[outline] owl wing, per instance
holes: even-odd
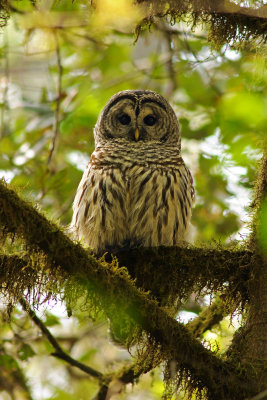
[[[190,221],[194,195],[193,180],[190,172],[181,159],[180,164],[175,168],[158,168],[151,171],[143,170],[143,172],[136,174],[132,191],[134,194],[132,201],[132,211],[130,227],[131,231],[130,236],[136,238],[144,247],[157,246],[172,246],[181,243],[181,241],[186,240],[186,232]]]
[[[121,171],[117,168],[96,168],[93,164],[93,157],[87,167],[84,173],[76,193],[73,205],[73,217],[71,225],[71,229],[76,239],[82,240],[84,243],[98,253],[115,246],[121,246],[125,235],[126,226],[125,219],[125,190],[124,183]]]

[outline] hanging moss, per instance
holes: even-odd
[[[130,276],[126,268],[120,268],[117,259],[113,257],[109,262],[104,258],[98,260],[78,244],[74,244],[57,226],[50,222],[29,204],[22,200],[4,184],[0,182],[0,225],[3,235],[18,236],[24,240],[30,254],[34,253],[39,256],[45,255],[45,262],[42,268],[50,279],[56,271],[62,270],[62,275],[57,274],[58,287],[65,287],[67,297],[73,296],[74,301],[81,296],[87,299],[90,312],[101,309],[116,323],[119,321],[119,330],[123,325],[123,335],[127,338],[126,343],[129,347],[137,342],[139,354],[149,353],[150,361],[146,364],[147,368],[154,362],[166,362],[166,380],[168,389],[183,381],[192,392],[198,391],[200,397],[206,391],[209,400],[231,399],[236,400],[240,398],[240,393],[245,397],[255,393],[253,385],[249,378],[235,373],[235,365],[223,361],[209,350],[202,346],[185,327],[167,314],[163,308],[159,307],[158,302],[150,297],[144,289],[137,288],[135,282]],[[170,377],[168,370],[170,360],[174,360],[176,367]],[[239,391],[238,397],[235,390],[238,385]]]
[[[143,27],[152,24],[156,18],[163,18],[168,17],[171,23],[185,21],[191,25],[191,30],[193,30],[197,24],[205,24],[209,33],[208,38],[217,49],[225,44],[237,47],[247,44],[251,45],[253,41],[262,42],[266,42],[267,38],[267,22],[266,18],[267,10],[266,4],[258,9],[241,7],[230,1],[208,0],[173,0],[169,1],[153,0],[138,0],[137,3],[141,5],[146,16],[136,29],[137,36]]]
[[[0,0],[0,27],[4,27],[7,23],[8,19],[10,15],[10,11],[9,2],[8,0]]]
[[[248,300],[248,292],[247,287],[248,283],[253,252],[248,250],[235,248],[231,249],[209,248],[201,248],[187,246],[180,248],[175,247],[169,248],[164,247],[151,249],[145,248],[133,250],[117,254],[120,265],[126,265],[130,274],[136,281],[137,286],[149,290],[154,297],[164,306],[168,306],[172,305],[172,309],[178,309],[182,301],[185,301],[192,292],[212,293],[221,292],[227,300],[228,298],[229,309],[233,310],[238,307],[244,308]]]

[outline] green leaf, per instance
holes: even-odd
[[[266,123],[266,113],[264,101],[263,97],[255,93],[242,91],[243,92],[229,93],[223,96],[220,106],[222,110],[222,114],[223,118],[227,121],[235,121],[239,123],[241,127],[251,127],[258,128],[263,127],[263,123]]]
[[[47,312],[46,315],[46,317],[45,322],[44,322],[47,327],[55,326],[56,325],[60,325],[60,321],[58,317],[51,313]]]
[[[10,370],[15,369],[19,369],[18,364],[15,358],[7,354],[0,354],[0,366],[2,366]]]
[[[19,359],[23,361],[28,359],[32,357],[36,354],[35,352],[30,345],[25,343],[19,349],[17,353]]]

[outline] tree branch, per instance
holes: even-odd
[[[247,311],[247,318],[245,326],[236,332],[231,346],[228,350],[229,357],[234,358],[244,366],[252,370],[256,375],[255,381],[257,381],[258,387],[258,392],[267,389],[267,371],[266,367],[267,347],[267,339],[266,335],[267,329],[267,259],[266,255],[259,246],[260,234],[259,229],[262,224],[266,224],[262,217],[262,206],[267,197],[267,142],[265,138],[265,146],[264,153],[259,165],[258,175],[255,187],[254,200],[252,205],[254,213],[252,225],[252,231],[249,244],[254,252],[255,258],[251,265],[248,292],[250,299]],[[259,253],[261,257],[256,258]]]
[[[43,334],[48,340],[55,350],[51,355],[57,358],[61,359],[65,361],[71,365],[78,368],[89,375],[99,380],[103,380],[103,374],[100,372],[74,359],[65,352],[51,333],[44,323],[40,320],[36,314],[31,308],[28,302],[26,302],[24,298],[20,298],[20,303],[25,312],[29,315],[32,320],[38,327],[42,332]]]
[[[248,377],[244,378],[230,363],[224,362],[210,351],[202,346],[189,332],[183,325],[172,318],[153,300],[141,290],[136,288],[135,284],[124,268],[119,268],[114,262],[110,264],[103,260],[97,260],[78,244],[74,244],[56,225],[51,223],[30,205],[18,197],[15,192],[7,188],[4,183],[0,182],[0,225],[4,234],[17,235],[26,242],[29,250],[42,251],[46,254],[52,265],[59,266],[89,292],[94,293],[90,300],[95,302],[95,306],[102,307],[110,317],[118,318],[124,325],[125,319],[133,323],[147,334],[150,343],[154,343],[160,346],[161,360],[176,360],[177,370],[190,380],[191,387],[197,388],[200,384],[208,389],[208,399],[223,399],[228,397],[233,400],[255,394],[253,384]],[[48,274],[53,275],[53,270],[49,269]],[[239,388],[238,394],[235,387]]]
[[[150,295],[158,300],[161,305],[172,305],[175,309],[179,308],[181,300],[187,298],[192,291],[199,291],[212,292],[220,290],[226,296],[231,297],[231,301],[236,300],[236,306],[242,295],[246,300],[247,292],[246,283],[248,279],[253,252],[245,250],[238,250],[232,251],[224,249],[180,248],[176,247],[168,248],[141,248],[116,254],[120,266],[126,265],[130,274],[136,281],[136,285],[146,291],[150,291]],[[0,283],[5,291],[14,296],[17,300],[22,296],[25,289],[29,290],[38,284],[45,287],[48,277],[44,274],[39,276],[40,264],[47,264],[46,268],[50,268],[45,258],[42,263],[39,256],[39,261],[28,257],[24,259],[15,255],[5,255],[0,255]],[[105,261],[112,261],[112,255],[105,255]],[[97,259],[93,258],[95,264],[98,265]],[[54,273],[55,283],[57,278],[53,268]],[[75,272],[79,274],[79,266]]]
[[[3,274],[5,274],[5,280],[12,288],[12,280],[14,283],[21,282],[25,282],[28,289],[29,289],[29,274],[32,274],[37,280],[37,271],[33,268],[29,266],[27,260],[14,255],[15,256],[0,255],[0,282],[3,282]],[[102,375],[102,382],[106,382],[100,387],[99,396],[95,399],[105,399],[104,395],[108,390],[108,384],[114,378],[122,382],[123,385],[130,383],[134,383],[141,375],[148,372],[157,366],[156,362],[147,363],[147,359],[149,358],[149,351],[147,357],[143,357],[146,361],[143,366],[139,364],[139,368],[134,364],[127,368],[110,375]],[[187,324],[187,328],[192,332],[195,337],[200,337],[203,333],[221,320],[225,314],[222,305],[220,301],[216,301],[210,306],[203,310],[197,318]],[[29,315],[34,322],[41,330],[50,342],[56,351],[52,355],[63,360],[87,373],[92,376],[100,380],[100,375],[95,376],[94,372],[92,373],[91,369],[85,365],[80,363],[67,355],[43,323],[30,308],[29,304],[22,298],[20,302],[24,309]],[[25,289],[22,283],[20,292],[22,293]]]
[[[218,48],[224,44],[229,45],[230,41],[238,46],[241,42],[251,44],[251,39],[258,39],[265,43],[267,35],[266,31],[267,11],[267,4],[257,8],[253,7],[243,7],[229,0],[192,0],[188,1],[178,0],[138,0],[137,2],[141,7],[145,17],[136,27],[136,32],[138,37],[143,25],[150,25],[154,22],[155,18],[163,18],[169,15],[171,22],[178,21],[191,21],[193,29],[197,23],[203,24],[207,24],[210,32],[207,40],[212,41]]]
[[[199,338],[208,330],[219,323],[226,315],[223,303],[219,297],[212,305],[203,309],[201,313],[193,320],[187,323],[186,328],[192,333],[195,338]],[[116,373],[117,379],[121,380],[124,384],[133,383],[137,379],[143,374],[148,372],[157,366],[152,363],[151,364],[142,366],[137,368],[136,364],[131,364],[128,369],[123,368],[123,371]]]
[[[236,4],[228,0],[220,1],[222,0],[207,0],[201,2],[197,0],[186,1],[174,0],[166,1],[168,0],[137,0],[137,3],[143,6],[147,7],[148,3],[153,5],[152,13],[155,12],[161,12],[166,11],[167,5],[169,9],[175,10],[180,13],[201,12],[205,12],[209,14],[215,13],[224,15],[233,14],[237,17],[243,16],[256,18],[264,20],[267,19],[267,6],[265,5],[256,8],[248,7],[244,7]]]
[[[189,322],[188,322],[186,326],[195,337],[200,337],[208,330],[212,329],[212,327],[218,324],[228,314],[225,309],[225,305],[222,300],[218,298],[208,307],[204,308],[200,314],[196,318]]]
[[[162,305],[168,305],[186,298],[193,290],[199,292],[204,289],[207,292],[213,292],[220,291],[237,303],[241,302],[246,302],[247,296],[247,283],[249,278],[250,264],[253,257],[253,252],[246,250],[236,249],[184,247],[162,247],[158,248],[144,248],[122,252],[117,254],[120,265],[126,265],[130,275],[136,279],[136,285],[150,291],[159,300]]]

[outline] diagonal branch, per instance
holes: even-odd
[[[153,300],[143,291],[137,288],[124,268],[119,268],[113,263],[109,264],[102,260],[97,260],[78,244],[74,244],[56,225],[51,223],[41,214],[29,204],[19,198],[16,193],[7,188],[5,184],[0,182],[0,226],[5,234],[17,235],[26,242],[28,248],[37,252],[41,250],[46,254],[52,265],[58,266],[94,294],[93,299],[98,306],[105,310],[107,314],[117,317],[116,313],[120,312],[119,317],[122,324],[128,319],[147,334],[149,340],[160,346],[162,361],[171,359],[175,361],[179,371],[190,380],[191,387],[207,387],[209,399],[219,399],[229,398],[236,400],[241,396],[245,397],[255,394],[253,384],[250,379],[237,372],[232,364],[223,361],[210,351],[202,346],[183,325],[172,318]],[[47,272],[53,275],[53,268]],[[238,398],[236,388],[239,388]],[[221,385],[217,384],[220,379]]]
[[[16,282],[20,282],[21,289],[19,294],[22,296],[26,286],[29,291],[31,281],[34,286],[34,279],[37,280],[38,276],[36,269],[29,265],[26,259],[23,259],[15,255],[0,255],[0,283],[9,282],[9,288],[16,284]],[[200,337],[205,331],[210,329],[221,321],[226,314],[224,305],[220,299],[218,299],[210,306],[206,308],[192,321],[187,324],[187,327],[194,337]],[[127,368],[123,367],[121,371],[118,371],[111,375],[104,376],[103,382],[104,382],[99,391],[99,395],[98,399],[102,398],[103,393],[107,393],[108,387],[108,383],[114,378],[120,381],[124,385],[135,382],[141,375],[148,372],[156,367],[160,362],[156,363],[152,359],[150,364],[147,361],[149,358],[149,350],[146,357],[142,357],[146,359],[146,361],[143,365],[139,361],[138,366],[134,363]],[[64,353],[64,357],[57,356],[68,362],[69,362]],[[47,337],[45,326],[42,330]],[[77,366],[71,360],[69,364]],[[42,327],[43,324],[40,320],[38,327],[41,323]],[[56,351],[58,356],[59,351]],[[27,306],[27,313],[29,309]],[[56,350],[58,349],[54,346]]]
[[[55,352],[51,354],[55,357],[63,360],[69,363],[69,364],[78,368],[89,375],[99,380],[103,380],[103,374],[100,372],[74,359],[65,352],[54,337],[49,330],[36,314],[31,308],[28,302],[25,301],[25,299],[21,298],[20,303],[25,312],[29,315],[32,320],[39,328],[51,344],[55,350]]]
[[[219,297],[212,305],[203,309],[201,313],[193,320],[188,322],[186,326],[188,330],[192,333],[195,338],[199,338],[208,330],[212,329],[212,327],[218,324],[226,315],[224,309],[224,304]],[[135,364],[129,366],[129,368],[125,370],[125,368],[119,373],[117,374],[117,378],[121,380],[124,384],[133,383],[141,374],[149,372],[151,369],[155,368],[155,364],[151,363],[150,365],[146,365],[142,368],[137,369]]]

